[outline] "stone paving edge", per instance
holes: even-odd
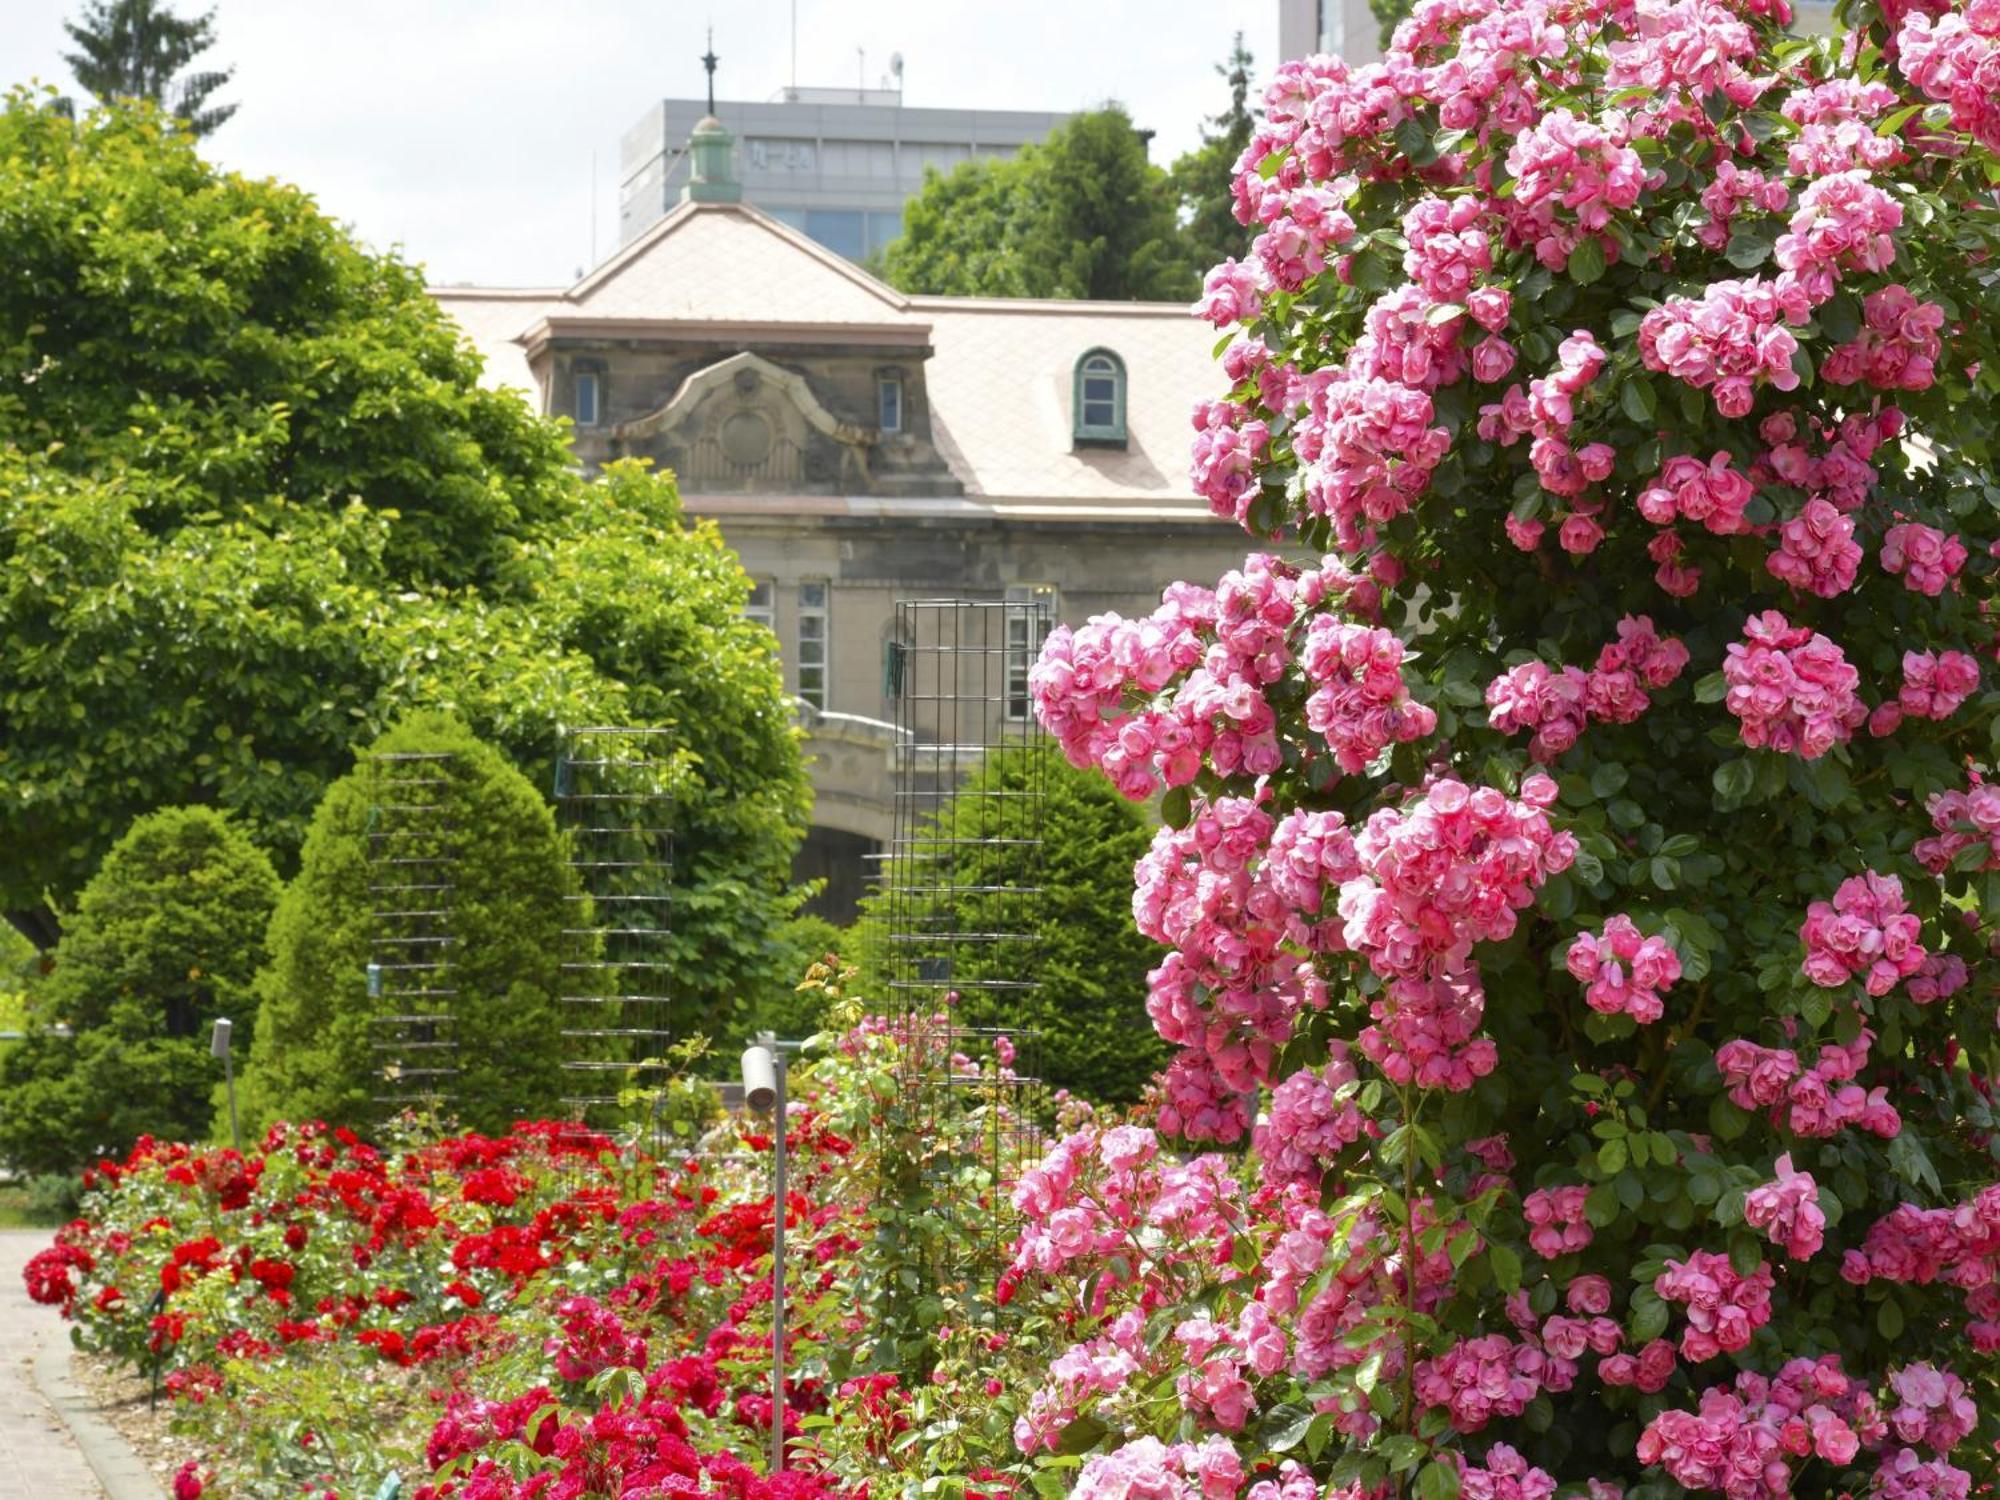
[[[34,1356],[32,1369],[34,1386],[62,1420],[109,1500],[165,1500],[165,1493],[143,1461],[110,1425],[96,1416],[71,1379],[71,1349],[66,1341],[42,1340]]]

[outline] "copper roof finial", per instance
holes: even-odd
[[[715,102],[714,81],[716,68],[719,60],[713,50],[713,29],[711,25],[707,30],[708,49],[701,59],[707,74],[707,112],[710,117],[715,116]]]

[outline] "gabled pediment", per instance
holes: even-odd
[[[667,402],[652,412],[618,425],[611,434],[624,450],[651,453],[675,469],[685,489],[702,493],[759,491],[829,482],[849,493],[866,493],[869,487],[869,454],[881,434],[839,419],[819,400],[804,377],[748,350],[723,359],[688,376]]]
[[[906,297],[796,231],[750,206],[683,204],[564,294],[565,309],[574,315],[596,319],[659,319],[713,323],[900,323],[914,320]]]

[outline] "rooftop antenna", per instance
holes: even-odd
[[[904,81],[904,57],[899,51],[892,54],[890,61],[890,71],[894,81],[894,87],[900,96],[903,89]]]
[[[707,74],[707,112],[710,117],[715,115],[714,77],[717,65],[719,60],[713,50],[713,29],[711,24],[707,31],[708,49],[701,59]]]
[[[797,0],[792,0],[790,9],[791,27],[791,56],[790,79],[791,88],[795,94],[797,87]]]
[[[857,44],[857,92],[865,92],[865,49]]]

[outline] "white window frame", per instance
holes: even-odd
[[[746,618],[775,632],[776,624],[775,601],[776,591],[774,581],[768,578],[753,577],[749,580],[751,585],[743,611]]]
[[[797,590],[797,638],[794,662],[796,677],[796,695],[799,701],[819,712],[828,711],[830,697],[832,592],[830,582],[824,579],[800,580]]]
[[[1029,685],[1029,676],[1047,633],[1054,628],[1057,592],[1053,584],[1009,585],[1004,596],[1008,604],[1037,603],[1042,605],[1040,637],[1032,629],[1035,617],[1033,611],[1009,608],[1005,611],[1006,653],[1004,658],[1003,713],[1008,723],[1023,723],[1032,719],[1032,696]]]
[[[901,372],[885,371],[877,375],[878,426],[884,433],[902,433],[905,427],[904,413],[905,391]],[[888,418],[893,405],[893,421]]]

